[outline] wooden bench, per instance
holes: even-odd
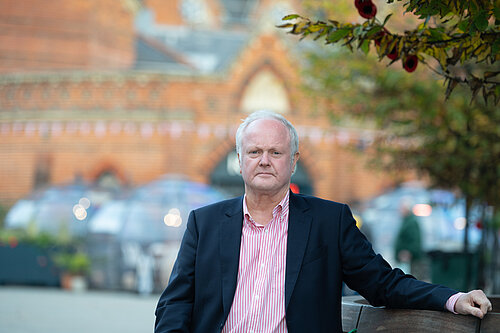
[[[442,333],[440,332],[469,333],[473,332],[480,333],[500,333],[500,296],[488,296],[492,302],[493,311],[489,313],[481,320],[472,316],[455,315],[445,311],[412,310],[404,309],[388,309],[381,307],[374,307],[368,304],[366,300],[360,296],[347,296],[342,298],[342,323],[344,333],[356,329],[358,333],[373,332],[389,332]]]

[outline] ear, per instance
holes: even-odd
[[[300,157],[300,153],[297,151],[294,156],[294,163],[293,161],[294,167],[298,161]]]
[[[241,165],[241,160],[239,152],[237,155],[238,159],[238,161],[240,169],[240,174],[242,174]]]
[[[293,158],[292,170],[292,174],[295,173],[296,167],[296,165],[299,159],[300,155],[300,153],[298,152],[296,152]]]

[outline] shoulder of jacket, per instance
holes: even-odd
[[[240,205],[242,210],[242,197],[235,197],[237,198],[233,198],[220,201],[201,207],[194,210],[195,213],[205,213],[223,211],[239,209]]]
[[[321,206],[330,207],[334,206],[337,208],[342,208],[343,206],[347,206],[346,204],[330,200],[325,199],[310,195],[300,194],[294,194],[294,195],[297,199],[298,200],[303,200],[307,203],[314,206],[316,205]]]

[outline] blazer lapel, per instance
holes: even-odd
[[[305,213],[308,209],[307,205],[301,197],[293,195],[293,193],[290,193],[289,212],[289,222],[288,229],[287,250],[285,284],[285,309],[287,309],[302,263],[309,235],[311,225],[312,217]]]
[[[220,228],[219,247],[222,284],[222,297],[224,313],[224,318],[226,318],[230,310],[236,289],[239,260],[241,237],[242,231],[243,215],[242,202],[243,196],[228,203],[228,206],[225,210],[225,215],[221,218]]]

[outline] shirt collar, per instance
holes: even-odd
[[[274,219],[276,215],[288,210],[289,202],[289,192],[291,191],[287,191],[285,195],[281,201],[274,207],[273,212],[273,219]],[[245,193],[243,200],[243,206],[244,220],[255,225],[258,225],[252,218],[248,210],[248,208],[246,202],[246,195]],[[280,219],[277,220],[281,222],[284,220],[280,218]]]

